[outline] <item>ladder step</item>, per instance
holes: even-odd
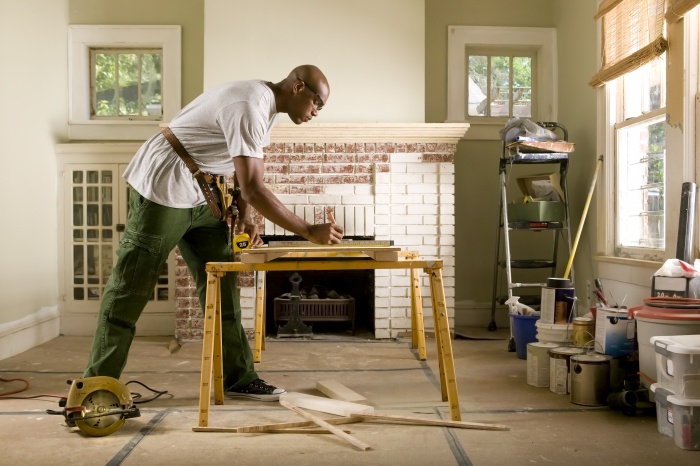
[[[556,266],[556,261],[548,260],[542,260],[539,259],[535,260],[510,260],[511,268],[527,269],[542,268],[552,268]],[[498,262],[501,267],[505,267],[507,261],[503,260]]]
[[[522,229],[529,230],[556,230],[565,229],[563,222],[536,222],[518,221],[516,222],[509,222],[509,229],[514,230],[518,230]]]

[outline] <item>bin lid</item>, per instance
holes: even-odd
[[[642,305],[643,306],[634,307],[630,309],[636,319],[649,321],[654,320],[685,321],[700,322],[700,309],[661,308],[659,308]]]
[[[673,335],[671,336],[652,336],[650,339],[650,343],[658,350],[655,352],[661,352],[664,350],[678,354],[700,354],[700,335]]]

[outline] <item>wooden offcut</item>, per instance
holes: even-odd
[[[295,392],[290,392],[280,395],[280,401],[286,401],[302,408],[309,409],[320,412],[342,416],[348,416],[352,414],[370,414],[374,412],[373,407],[347,401],[339,400],[316,396]]]
[[[323,381],[317,381],[316,385],[316,389],[330,398],[343,401],[362,404],[369,404],[368,400],[363,396],[340,383],[334,380],[327,380]]]

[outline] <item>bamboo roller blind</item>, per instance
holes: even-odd
[[[681,19],[684,15],[694,8],[700,4],[700,0],[666,0],[669,4],[668,8],[665,15],[666,20],[668,23],[672,23],[676,22]]]
[[[664,17],[666,0],[605,0],[600,5],[595,18],[602,18],[603,48],[602,67],[595,76],[589,81],[589,86],[598,87],[643,65],[664,53],[668,46],[666,40],[663,36],[664,30]],[[681,2],[688,0],[675,0]],[[697,4],[700,0],[694,0]]]

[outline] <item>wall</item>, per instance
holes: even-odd
[[[0,270],[0,358],[8,351],[8,339],[41,322],[37,320],[57,318],[56,167],[53,152],[53,141],[66,136],[67,90],[67,48],[66,44],[67,0],[49,2],[0,0],[0,61],[2,65],[0,95],[3,110],[0,115],[0,158],[3,162],[3,179],[0,185],[0,196],[3,200],[3,225],[0,231],[0,254],[3,266]],[[25,335],[14,349],[27,349],[26,343],[37,344],[42,340],[36,331],[34,335]]]
[[[205,53],[204,76],[205,88],[226,80],[239,79],[264,79],[277,82],[282,79],[297,65],[311,63],[320,67],[328,77],[331,87],[330,102],[315,122],[424,122],[423,102],[425,69],[424,0],[355,0],[351,1],[299,0],[291,3],[287,0],[268,0],[262,3],[239,0],[207,0],[205,6]]]
[[[586,83],[595,70],[596,25],[592,17],[596,9],[596,0],[533,0],[524,3],[516,0],[496,0],[487,2],[452,0],[426,0],[426,122],[442,122],[446,119],[447,71],[447,26],[452,25],[543,27],[557,28],[559,71],[559,121],[568,128],[570,140],[576,143],[577,150],[572,156],[569,180],[569,191],[571,200],[572,226],[577,227],[594,165],[595,133],[595,93]],[[467,325],[485,325],[489,323],[498,219],[498,158],[501,152],[501,140],[464,140],[459,144],[455,158],[456,198],[456,323]],[[591,256],[595,250],[585,239],[574,263],[577,281],[585,284],[591,273]],[[504,311],[497,315],[499,325],[507,325]],[[585,286],[576,293],[585,297]],[[594,231],[594,221],[588,227]]]

